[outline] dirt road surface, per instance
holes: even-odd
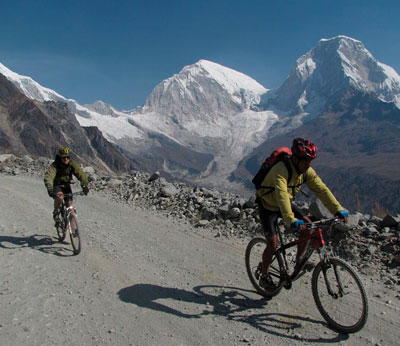
[[[27,177],[0,176],[0,344],[4,346],[92,345],[312,345],[325,343],[345,345],[400,345],[400,301],[395,292],[364,277],[363,281],[369,294],[370,314],[366,327],[358,333],[351,335],[338,334],[328,327],[319,313],[312,298],[309,273],[296,283],[291,291],[283,290],[280,295],[269,301],[264,300],[253,291],[245,271],[244,254],[247,240],[219,238],[204,230],[194,229],[182,221],[171,219],[151,211],[133,209],[93,193],[75,199],[83,238],[83,248],[80,255],[74,257],[70,242],[58,243],[51,216],[52,200],[48,198],[42,181]]]

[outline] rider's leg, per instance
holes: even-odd
[[[310,239],[309,241],[305,241],[298,244],[297,248],[296,263],[299,263],[300,259],[304,256],[308,247],[310,243]],[[294,214],[297,219],[301,219],[302,220],[306,223],[311,223],[311,219],[309,217],[305,216],[302,210],[296,205],[292,203],[291,207]],[[310,235],[311,231],[307,229],[301,229],[299,232],[299,240],[303,239]]]
[[[275,230],[277,220],[279,216],[279,212],[273,211],[268,210],[261,206],[259,206],[259,211],[260,219],[262,226],[266,239],[267,244],[262,256],[262,275],[264,276],[268,274],[269,269],[272,259],[274,253],[277,247],[278,237],[276,233],[276,228]]]
[[[56,195],[56,196],[54,199],[54,203],[53,218],[55,219],[58,213],[58,210],[63,200],[63,193],[61,187],[57,186],[55,186],[53,190]]]
[[[54,200],[54,211],[57,211],[62,203],[64,196],[63,198],[63,193],[61,192],[57,192],[56,194],[56,198]]]
[[[305,255],[311,240],[307,240],[309,241],[305,241],[298,244],[297,249],[296,262],[296,266],[301,264],[302,260]],[[302,229],[303,230],[300,230],[299,240],[303,239],[307,237],[311,234],[311,230],[307,229]],[[315,267],[315,263],[311,262],[307,262],[303,268],[303,270],[305,270],[309,271]],[[303,220],[307,223],[310,223],[311,221],[307,216],[303,216]]]
[[[276,234],[269,237],[266,237],[266,240],[267,244],[262,256],[262,275],[266,275],[268,274],[273,255],[277,247],[277,240],[278,238]]]
[[[298,263],[299,261],[305,254],[309,244],[310,244],[310,240],[306,241],[305,241],[298,244],[297,249],[296,262]],[[306,229],[300,231],[299,240],[303,239],[310,235],[310,230]]]
[[[66,202],[66,204],[67,208],[72,207],[73,209],[73,202],[72,198],[67,198],[65,202]],[[75,229],[76,227],[75,223],[75,219],[72,218],[71,221],[71,225],[72,229]]]

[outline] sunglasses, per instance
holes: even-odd
[[[70,156],[63,156],[62,158],[63,160],[66,159],[70,159]]]
[[[307,164],[312,164],[310,163],[314,160],[313,159],[307,158],[303,158],[299,160],[302,161],[306,163]]]

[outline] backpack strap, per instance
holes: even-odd
[[[284,163],[287,169],[288,173],[288,177],[287,182],[289,183],[291,181],[292,177],[292,168],[289,162],[289,157],[288,157],[281,161],[285,162]]]
[[[289,183],[292,178],[292,168],[289,162],[289,160],[290,156],[286,153],[284,158],[279,161],[282,161],[284,163],[287,169],[288,173],[288,177],[287,182]],[[261,197],[267,195],[271,193],[275,190],[275,187],[266,186],[262,188],[264,188],[267,190],[259,196]],[[293,189],[292,193],[294,193],[294,188],[296,187],[291,187]],[[289,185],[287,186],[290,187]]]
[[[281,160],[285,165],[287,169],[288,173],[287,184],[288,182],[288,188],[292,189],[292,194],[294,197],[294,192],[295,188],[299,187],[305,183],[307,178],[307,174],[306,172],[302,174],[303,176],[303,183],[291,186],[290,187],[289,183],[292,179],[293,173],[292,167],[289,161],[290,157],[288,154],[284,159]],[[271,193],[276,189],[273,187],[266,187],[264,188],[269,189],[263,193],[260,197]],[[300,187],[300,192],[304,194],[305,196],[309,197],[307,193],[305,193]]]

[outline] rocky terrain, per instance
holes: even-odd
[[[116,176],[95,171],[92,167],[83,167],[90,178],[90,189],[114,201],[145,210],[151,210],[205,232],[211,233],[216,238],[221,237],[247,239],[261,232],[256,205],[253,198],[247,199],[239,195],[198,187],[176,182],[168,182],[156,172],[152,175],[136,171]],[[400,215],[373,215],[357,213],[350,214],[348,225],[339,225],[330,239],[333,250],[339,256],[350,262],[362,273],[370,276],[396,291],[400,290]],[[41,178],[51,161],[46,158],[33,159],[28,156],[20,158],[10,155],[0,155],[0,173],[11,175],[29,175]],[[322,204],[317,201],[312,203],[298,202],[301,208],[314,219],[331,217],[330,213],[324,208]],[[296,236],[287,232],[288,237]]]
[[[252,202],[239,196],[165,181],[157,176],[133,171],[126,175],[114,176],[94,171],[90,166],[84,168],[92,178],[89,196],[78,196],[75,200],[83,242],[83,251],[75,257],[68,239],[62,243],[57,240],[51,215],[52,203],[43,186],[43,174],[50,161],[44,158],[17,157],[0,155],[0,277],[0,330],[2,346],[37,346],[70,345],[94,346],[161,345],[208,345],[297,346],[333,343],[352,346],[380,346],[397,344],[400,337],[399,313],[400,309],[400,294],[395,260],[398,243],[395,227],[385,229],[384,225],[391,217],[361,221],[362,214],[351,215],[353,227],[336,232],[335,243],[352,243],[340,253],[358,267],[369,300],[369,317],[366,326],[359,333],[348,335],[338,333],[327,326],[311,298],[310,275],[304,275],[288,290],[269,300],[261,298],[254,290],[246,274],[243,255],[249,239],[258,232],[256,211]],[[316,206],[304,204],[314,213],[318,212]],[[349,310],[354,305],[349,300]],[[79,190],[78,183],[72,190]]]

